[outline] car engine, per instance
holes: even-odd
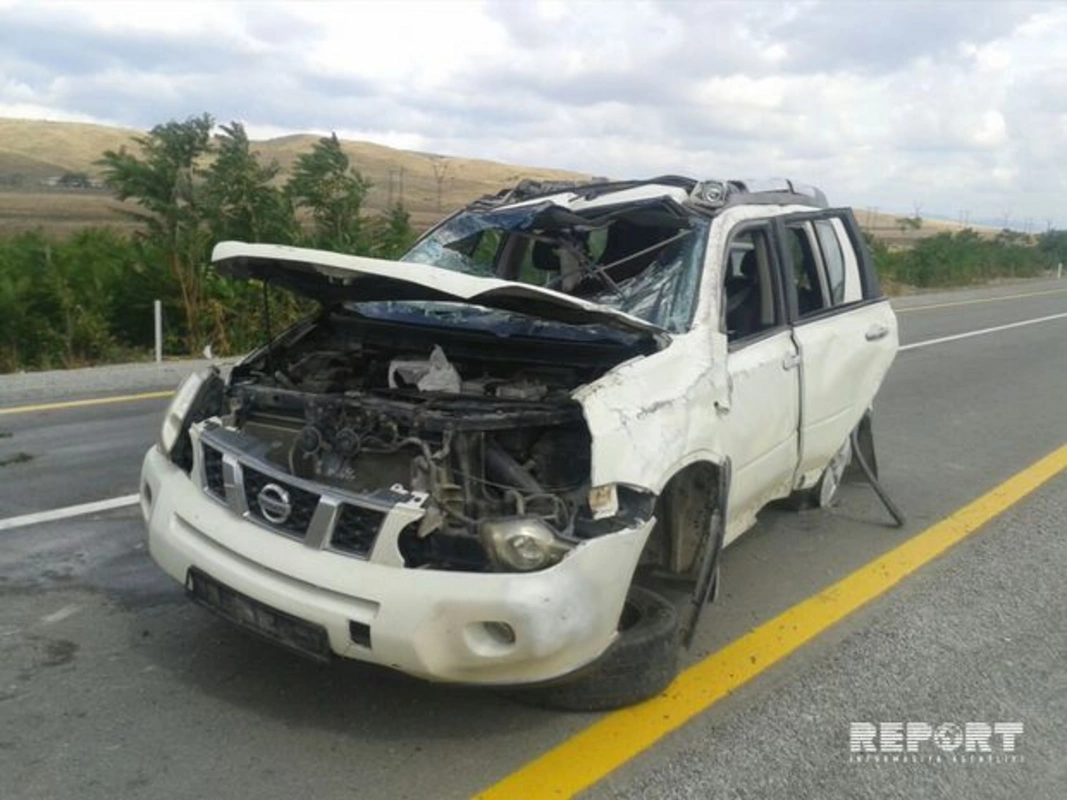
[[[479,522],[489,518],[538,517],[565,538],[582,538],[596,528],[586,503],[590,487],[590,437],[579,405],[570,398],[572,390],[633,355],[632,348],[613,343],[554,343],[473,337],[469,331],[419,330],[360,319],[336,311],[323,313],[317,320],[234,368],[227,388],[222,425],[255,442],[264,459],[295,477],[358,493],[391,490],[426,494],[426,512],[418,527],[400,541],[406,564],[471,570],[488,567],[487,557],[478,535]]]

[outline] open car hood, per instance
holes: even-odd
[[[568,324],[598,324],[625,331],[649,334],[666,334],[660,327],[627,313],[548,289],[522,283],[472,275],[416,262],[393,261],[290,246],[224,241],[214,247],[211,260],[219,273],[232,277],[262,280],[327,304],[349,301],[416,300],[460,301]]]

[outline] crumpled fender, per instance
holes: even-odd
[[[672,476],[686,465],[703,460],[722,464],[723,456],[717,421],[716,403],[728,402],[725,363],[726,337],[700,328],[686,334],[673,337],[668,347],[652,355],[624,362],[598,379],[577,389],[572,396],[580,403],[592,438],[591,485],[620,483],[643,488],[658,494]]]

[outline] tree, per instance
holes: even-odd
[[[1050,227],[1048,231],[1038,237],[1038,247],[1041,252],[1047,254],[1052,262],[1059,263],[1067,262],[1067,231],[1058,230]]]
[[[86,189],[92,187],[92,183],[87,173],[83,172],[66,172],[58,180],[58,185],[67,188]]]
[[[179,289],[186,325],[187,344],[191,352],[196,352],[201,344],[201,312],[204,301],[202,282],[207,263],[209,236],[204,224],[197,179],[200,174],[200,162],[211,150],[212,117],[206,113],[181,122],[171,121],[154,127],[147,136],[134,139],[142,155],[134,155],[124,147],[117,151],[106,151],[98,164],[104,168],[105,181],[121,200],[132,199],[145,212],[125,211],[146,226],[139,236],[148,258],[158,257],[164,259]]]
[[[213,240],[236,239],[251,242],[291,243],[298,237],[292,201],[275,182],[280,170],[276,161],[263,165],[252,149],[242,123],[234,122],[222,128],[222,133],[217,139],[217,152],[215,160],[207,170],[204,188],[204,205]]]
[[[400,203],[392,207],[386,216],[377,216],[371,220],[366,231],[369,242],[368,254],[378,258],[395,259],[404,254],[414,242],[416,235],[410,221],[410,215]]]
[[[297,207],[307,210],[311,215],[314,226],[312,245],[340,252],[357,253],[365,247],[361,234],[360,217],[361,206],[371,185],[358,171],[350,167],[349,158],[343,151],[335,133],[318,140],[311,152],[299,156],[292,175],[286,186],[286,192]]]

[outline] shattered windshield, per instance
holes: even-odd
[[[683,207],[664,197],[579,214],[550,202],[500,210],[463,212],[442,223],[421,240],[401,259],[484,277],[494,277],[548,288],[632,315],[673,333],[688,330],[696,302],[708,223],[687,213]]]
[[[462,213],[446,221],[420,241],[399,260],[427,264],[447,269],[485,277],[496,277],[495,266],[497,253],[506,233],[511,230],[520,230],[529,225],[538,207],[523,208],[489,213]]]

